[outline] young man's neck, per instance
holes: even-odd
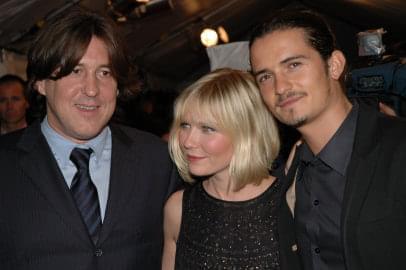
[[[334,135],[345,119],[351,110],[352,104],[345,95],[339,95],[330,108],[321,115],[317,120],[312,122],[312,123],[299,128],[298,127],[298,131],[302,134],[304,140],[307,144],[313,153],[313,154],[317,155],[324,147]]]

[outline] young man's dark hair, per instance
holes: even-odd
[[[250,37],[249,47],[251,47],[252,44],[256,39],[264,36],[278,30],[283,30],[295,28],[304,29],[308,43],[317,51],[318,51],[324,60],[328,59],[333,51],[337,48],[335,36],[322,16],[310,10],[301,9],[283,9],[278,11],[272,16],[270,20],[264,22],[255,27]]]

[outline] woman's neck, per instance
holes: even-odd
[[[269,176],[261,181],[257,186],[257,184],[249,183],[239,190],[235,190],[235,183],[229,177],[228,179],[212,177],[207,180],[203,182],[203,186],[207,193],[216,198],[226,201],[243,201],[255,198],[261,194],[275,181],[275,177]]]

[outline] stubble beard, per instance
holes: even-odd
[[[294,128],[298,128],[304,125],[307,121],[307,117],[305,116],[297,116],[296,117],[294,108],[291,108],[287,111],[283,112],[279,114],[275,113],[274,114],[278,120],[284,124]],[[297,96],[302,97],[306,96],[308,95],[304,92],[291,90],[284,94],[285,95],[280,95],[278,98],[278,103],[282,103],[283,101],[284,100],[288,98]]]
[[[279,121],[288,126],[292,127],[296,129],[301,127],[302,126],[307,123],[307,117],[305,116],[295,117],[294,114],[294,110],[292,109],[290,109],[287,117],[281,116],[277,117]]]

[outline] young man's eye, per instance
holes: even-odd
[[[272,75],[268,73],[264,73],[257,76],[257,81],[258,83],[262,83],[271,78],[272,76]]]
[[[298,67],[302,64],[299,62],[294,62],[289,64],[289,68],[293,69]]]

